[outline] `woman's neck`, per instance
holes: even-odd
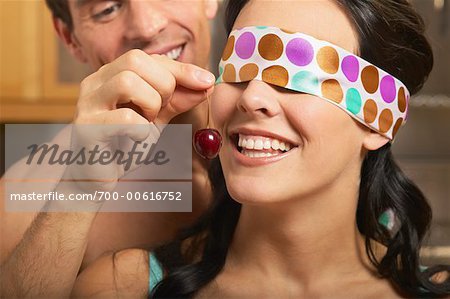
[[[234,267],[257,271],[266,277],[278,278],[284,281],[295,281],[307,288],[319,283],[334,281],[342,281],[345,277],[354,278],[356,273],[365,273],[369,276],[369,272],[367,268],[369,264],[364,249],[364,240],[357,229],[355,218],[359,187],[356,183],[345,186],[337,186],[310,196],[289,202],[275,203],[268,205],[243,205],[233,241],[231,245],[226,267]]]

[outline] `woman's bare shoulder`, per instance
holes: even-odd
[[[108,254],[101,257],[96,260],[78,275],[71,296],[76,298],[80,297],[87,298],[91,297],[100,298],[110,298],[114,297],[125,298],[145,298],[148,294],[149,269],[148,260],[148,251],[140,249],[128,249],[117,252]]]

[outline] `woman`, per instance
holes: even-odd
[[[194,297],[199,298],[385,298],[450,295],[448,272],[443,271],[439,277],[431,275],[448,267],[420,268],[418,256],[421,243],[431,221],[431,210],[419,189],[407,179],[394,162],[390,151],[391,143],[407,114],[408,89],[412,95],[419,91],[431,70],[433,62],[431,49],[423,34],[423,22],[406,0],[355,1],[349,0],[299,1],[282,1],[236,0],[229,3],[227,9],[227,30],[232,33],[221,63],[222,73],[212,99],[211,110],[214,123],[224,138],[220,159],[213,162],[210,173],[215,195],[214,205],[195,226],[181,233],[177,240],[154,250],[150,256],[150,298]],[[110,259],[105,258],[79,276],[73,295],[118,293],[128,296],[146,295],[148,279],[147,252],[127,250]],[[343,62],[343,53],[364,69],[355,73],[351,61]],[[383,83],[372,90],[374,71]],[[304,60],[312,48],[315,66]],[[391,97],[388,84],[402,87]],[[360,95],[378,93],[381,99],[367,99]],[[347,84],[360,83],[359,88],[341,87],[346,79]],[[386,226],[379,222],[386,215],[391,215]],[[298,42],[293,47],[289,42],[294,36]],[[353,53],[369,62],[364,61],[345,53]]]

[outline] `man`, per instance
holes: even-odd
[[[213,88],[214,76],[206,70],[210,45],[208,21],[215,16],[218,3],[214,0],[175,1],[141,0],[46,0],[53,14],[54,26],[58,35],[72,55],[97,71],[82,81],[77,106],[77,115],[73,123],[87,124],[112,123],[139,124],[159,120],[163,123],[192,123],[194,131],[206,125],[207,104],[198,105]],[[132,247],[150,247],[171,237],[178,228],[192,221],[207,206],[210,194],[205,162],[195,155],[193,161],[193,213],[45,213],[8,213],[1,209],[1,297],[65,297],[69,295],[78,273],[104,253]],[[183,109],[167,112],[167,107],[175,103],[183,103]]]

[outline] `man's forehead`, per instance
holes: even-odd
[[[69,0],[69,2],[71,2],[75,4],[75,6],[79,7],[85,5],[87,3],[92,2],[92,0]]]
[[[68,0],[67,3],[68,3],[68,7],[71,8],[78,8],[85,5],[88,2],[90,2],[90,0]]]
[[[97,1],[98,0],[69,0],[69,2],[72,2],[75,6],[76,7],[78,8],[83,6],[89,3]]]

